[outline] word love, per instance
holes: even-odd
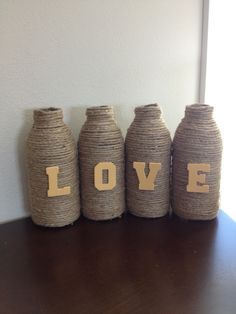
[[[186,192],[205,193],[209,193],[209,185],[205,184],[206,182],[206,173],[210,173],[210,164],[196,163],[190,163],[187,165],[188,177],[188,183],[186,187]],[[110,162],[99,162],[94,168],[94,185],[96,189],[100,191],[111,190],[116,187],[116,167],[114,163]],[[149,172],[147,176],[145,173],[146,162],[133,162],[133,167],[136,172],[139,183],[138,190],[155,190],[155,182],[159,172],[162,166],[161,163],[150,162],[148,165]],[[61,187],[63,188],[58,187],[58,182],[59,168],[57,165],[52,167],[46,167],[46,173],[48,177],[48,187],[47,196],[50,197],[69,195],[71,192],[71,186]],[[106,172],[107,176],[106,182],[104,182],[104,172]]]

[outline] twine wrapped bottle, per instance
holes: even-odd
[[[221,169],[222,142],[220,132],[212,116],[213,112],[213,107],[202,104],[186,105],[185,115],[178,127],[176,131],[173,143],[173,188],[172,203],[173,211],[181,217],[191,220],[209,220],[215,218],[217,214],[219,206],[220,179]],[[195,192],[189,188],[191,179],[190,164],[196,165],[199,170],[195,169],[195,188],[199,192]],[[196,182],[198,179],[200,183]]]
[[[169,195],[170,173],[171,139],[170,134],[161,115],[161,110],[158,104],[152,104],[135,108],[135,118],[127,132],[126,141],[126,174],[127,196],[127,206],[129,211],[136,216],[151,218],[161,217],[168,213],[169,209]],[[147,177],[150,172],[149,163],[160,163],[161,167],[154,179],[154,185],[153,190],[144,190],[140,189],[139,184],[140,182],[137,175],[137,172],[134,168],[134,162],[145,162],[145,176]]]
[[[81,130],[79,138],[79,152],[80,174],[81,190],[82,212],[88,218],[94,220],[106,220],[115,218],[121,216],[125,208],[125,193],[124,170],[124,141],[120,129],[118,128],[114,119],[114,114],[112,106],[95,106],[87,109],[86,113],[87,119]],[[106,190],[98,190],[95,186],[95,177],[94,170],[97,165],[104,162],[113,163],[116,170],[116,184],[112,189]],[[109,180],[107,171],[103,171],[103,179],[105,183]]]
[[[72,223],[79,217],[80,212],[78,178],[77,155],[76,146],[70,129],[63,123],[63,113],[61,109],[55,108],[34,110],[34,122],[27,141],[27,164],[28,172],[29,192],[31,207],[32,220],[38,225],[52,227],[61,227]],[[57,172],[56,177],[54,174],[54,182],[56,179],[56,185],[52,186],[60,195],[54,196],[50,189],[49,169]]]

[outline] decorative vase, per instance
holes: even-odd
[[[141,217],[154,218],[163,216],[167,214],[169,210],[170,165],[171,149],[171,139],[170,134],[161,115],[161,110],[158,104],[152,104],[135,108],[135,118],[127,132],[126,141],[126,167],[127,209],[133,214]]]
[[[176,131],[173,143],[173,184],[172,205],[173,211],[179,216],[191,220],[209,220],[215,218],[217,214],[219,206],[220,181],[221,169],[222,142],[220,132],[212,116],[213,112],[213,107],[202,104],[186,105],[185,115],[178,127]]]
[[[63,123],[63,113],[61,109],[55,108],[49,108],[45,109],[34,110],[34,122],[27,141],[27,164],[28,172],[29,192],[31,207],[32,220],[38,225],[52,227],[59,227],[71,224],[79,217],[80,213],[77,158],[76,146],[70,129]]]
[[[125,193],[124,170],[124,141],[120,130],[115,122],[113,108],[110,106],[95,106],[87,109],[86,113],[87,119],[81,130],[79,138],[79,157],[82,207],[82,211],[85,217],[94,220],[106,220],[115,218],[121,216],[125,209]]]

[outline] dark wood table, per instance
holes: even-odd
[[[137,218],[127,214],[124,218],[106,222],[93,222],[82,218],[72,226],[59,229],[49,229],[35,226],[29,218],[6,224],[0,226],[0,314],[41,314],[55,313],[59,314],[132,313],[189,314],[194,313],[205,314],[236,314],[236,223],[225,214],[221,212],[217,220],[209,222],[190,222],[181,220],[176,217],[152,220]]]

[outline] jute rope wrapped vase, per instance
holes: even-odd
[[[173,143],[173,193],[172,206],[175,213],[181,217],[192,220],[209,220],[215,218],[217,214],[219,206],[220,175],[221,171],[221,164],[222,144],[220,132],[212,116],[214,108],[208,105],[195,104],[186,107],[185,112],[185,116],[182,120],[176,131]]]
[[[169,195],[170,173],[171,139],[170,134],[161,115],[161,109],[156,103],[135,108],[135,118],[128,130],[126,138],[126,172],[127,204],[128,210],[136,216],[151,218],[161,217],[168,213],[169,209]]]
[[[73,223],[79,217],[80,213],[77,158],[77,152],[75,143],[70,129],[63,123],[63,113],[61,109],[53,108],[34,110],[34,123],[27,141],[27,161],[29,190],[32,220],[39,225],[53,227],[61,227]]]
[[[124,141],[120,130],[117,126],[114,117],[113,107],[109,106],[96,106],[88,108],[86,112],[87,120],[83,126],[80,133],[78,146],[79,150],[80,175],[81,189],[82,211],[87,218],[94,220],[106,220],[121,216],[124,211],[125,207],[124,157]],[[101,176],[101,187],[97,186],[96,171],[97,169]]]

